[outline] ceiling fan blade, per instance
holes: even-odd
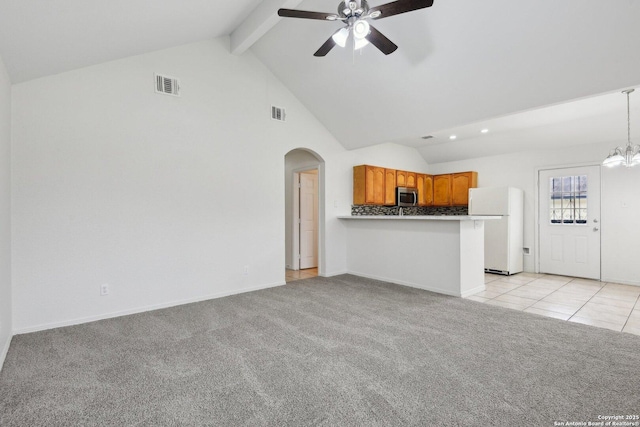
[[[333,34],[326,42],[314,53],[314,56],[318,57],[322,57],[326,56],[331,49],[336,45],[336,43],[333,38]],[[338,30],[335,34],[342,30]]]
[[[339,18],[336,14],[317,12],[299,10],[289,9],[278,9],[278,15],[282,17],[301,18],[307,19],[322,20],[328,20],[333,21]]]
[[[380,19],[391,16],[424,8],[431,7],[433,4],[434,0],[398,0],[380,6],[374,7],[370,9],[370,14],[374,12],[380,12],[380,15],[372,19]]]
[[[398,47],[385,36],[380,32],[372,26],[370,26],[370,32],[365,38],[382,52],[386,55],[393,53]]]

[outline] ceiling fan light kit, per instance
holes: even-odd
[[[386,55],[395,51],[398,47],[381,33],[369,24],[368,20],[375,20],[433,6],[433,0],[397,0],[371,9],[366,0],[345,0],[340,2],[337,9],[339,14],[335,14],[289,9],[278,9],[278,16],[286,17],[332,21],[342,21],[346,26],[336,32],[313,54],[318,57],[324,56],[336,45],[344,48],[350,35],[352,36],[354,50],[360,49],[370,43]]]
[[[337,45],[344,48],[346,45],[347,40],[349,35],[349,33],[348,29],[344,28],[342,28],[332,36],[332,38]]]
[[[370,32],[370,25],[365,21],[360,20],[355,23],[353,27],[354,36],[361,39],[366,37]]]
[[[622,92],[627,95],[627,110],[628,136],[626,148],[617,147],[607,156],[603,162],[603,166],[612,167],[623,165],[626,167],[631,167],[640,164],[640,145],[632,145],[630,135],[630,107],[629,96],[635,89],[629,89]]]

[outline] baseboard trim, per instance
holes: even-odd
[[[383,281],[404,286],[415,288],[447,295],[459,297],[462,296],[458,293],[453,292],[440,288],[427,286],[420,284],[412,283],[414,282],[398,281],[397,279],[389,278],[381,276],[372,275],[360,272],[351,271],[345,274],[350,274],[370,279]]]
[[[1,371],[9,349],[12,338],[12,336],[9,336],[5,343],[0,351],[0,371]]]
[[[271,288],[282,286],[286,284],[284,280],[278,282],[241,289],[240,290],[228,291],[197,297],[164,303],[140,307],[97,315],[44,324],[16,329],[13,330],[14,335],[24,334],[29,333],[92,322],[112,318],[172,307],[187,304],[214,299]]]
[[[601,278],[601,282],[611,283],[628,285],[633,286],[640,286],[640,282],[634,281],[621,280],[605,278]]]
[[[323,277],[332,277],[345,274],[351,274],[346,270],[342,271],[334,272],[327,273],[326,271],[322,276]]]
[[[483,285],[479,286],[476,287],[461,293],[460,297],[465,298],[469,296],[486,290],[486,287],[484,283]]]

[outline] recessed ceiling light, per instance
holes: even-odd
[[[483,129],[482,128],[481,133],[488,133],[489,131],[489,129],[485,129],[487,128]]]
[[[449,139],[454,140],[458,137],[455,135],[451,135],[449,138]]]

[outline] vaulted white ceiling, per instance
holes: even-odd
[[[612,92],[640,84],[640,2],[629,0],[547,0],[525,1],[501,0],[436,0],[430,8],[375,21],[374,25],[400,47],[396,52],[386,57],[370,45],[354,55],[352,50],[335,48],[323,59],[311,55],[340,24],[298,19],[283,20],[253,46],[253,50],[270,69],[296,94],[346,147],[355,148],[375,143],[394,142],[420,147],[428,162],[448,160],[446,143],[436,149],[427,148],[435,142],[420,139],[425,135],[441,135],[444,129],[455,133],[458,126],[594,95]],[[334,11],[326,0],[306,0],[298,8],[307,10]],[[625,100],[620,98],[620,114],[626,113]],[[578,120],[578,115],[564,118],[569,121]],[[464,145],[460,138],[457,145]]]
[[[624,143],[626,128],[626,102],[619,90],[640,85],[640,0],[547,0],[525,1],[503,0],[436,0],[431,8],[374,21],[373,25],[399,46],[397,51],[386,57],[371,45],[358,52],[337,47],[322,59],[312,55],[341,23],[276,17],[276,10],[282,7],[335,13],[339,0],[137,0],[101,2],[86,0],[0,0],[0,53],[14,83],[137,54],[229,34],[233,52],[240,54],[249,47],[348,149],[387,142],[393,142],[416,147],[429,163],[540,147],[601,142]],[[632,95],[632,130],[640,126],[636,104],[640,104],[640,90]],[[478,134],[479,128],[490,128],[489,134]],[[388,1],[371,0],[371,7]],[[452,142],[447,137],[455,133],[459,138]],[[435,136],[429,140],[420,139],[425,135]]]
[[[130,56],[230,34],[261,1],[257,0],[113,0],[106,1],[90,0],[0,0],[0,52],[13,83],[17,83],[40,77]]]

